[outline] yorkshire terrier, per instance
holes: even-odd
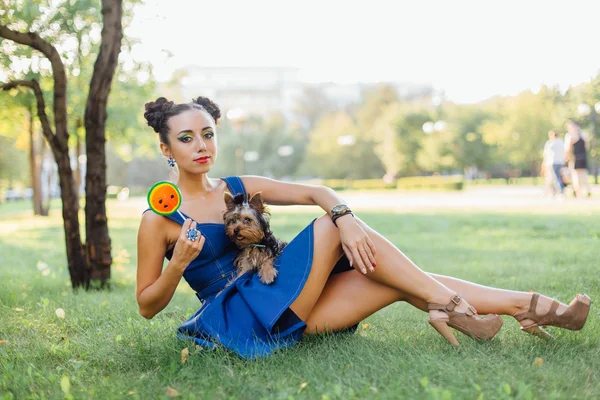
[[[249,271],[257,271],[261,282],[265,284],[271,284],[277,276],[278,272],[274,266],[274,261],[281,253],[287,243],[277,239],[270,230],[269,221],[270,214],[260,192],[253,194],[248,201],[242,193],[234,196],[225,191],[224,198],[227,209],[223,216],[226,234],[240,250],[234,261],[239,276]]]

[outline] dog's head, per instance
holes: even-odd
[[[225,191],[224,198],[227,209],[223,216],[226,232],[229,238],[240,248],[251,244],[258,244],[269,233],[269,213],[260,192],[253,194],[248,201],[244,194],[239,194],[234,197],[229,193]]]

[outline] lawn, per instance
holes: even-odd
[[[427,324],[427,315],[403,303],[394,304],[364,321],[356,334],[312,336],[293,348],[254,362],[243,361],[223,349],[206,350],[175,338],[176,327],[200,306],[193,292],[182,283],[168,307],[150,322],[138,315],[135,299],[136,232],[140,215],[116,201],[109,201],[109,220],[114,260],[111,291],[72,293],[67,269],[60,212],[55,206],[49,218],[33,217],[26,206],[2,204],[0,212],[0,398],[129,398],[152,399],[179,395],[183,398],[227,399],[448,398],[600,398],[600,310],[593,306],[588,323],[580,333],[549,328],[557,340],[544,341],[520,332],[516,320],[504,316],[505,325],[493,341],[479,344],[456,332],[462,346],[457,352]],[[518,213],[452,212],[436,210],[425,213],[360,212],[360,217],[398,246],[423,269],[505,288],[540,291],[568,303],[578,291],[589,294],[593,300],[600,299],[599,257],[600,253],[600,215],[589,213]],[[278,236],[288,241],[318,214],[313,210],[298,212],[276,210],[271,225]],[[186,348],[189,354],[183,363],[182,353]]]

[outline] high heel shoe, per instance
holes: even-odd
[[[451,327],[474,339],[481,340],[490,340],[494,337],[501,327],[503,323],[502,319],[497,315],[493,314],[486,315],[485,317],[480,317],[475,309],[471,305],[464,313],[455,311],[456,307],[461,303],[462,299],[458,294],[454,295],[449,303],[445,305],[439,304],[428,304],[430,315],[429,323],[434,328],[454,346],[458,346],[459,344],[449,327]],[[432,314],[431,311],[439,311]]]
[[[553,338],[549,333],[542,328],[542,326],[553,326],[571,330],[578,330],[582,329],[586,322],[588,316],[591,303],[589,296],[578,294],[570,304],[566,311],[559,315],[556,312],[560,304],[559,302],[554,300],[548,312],[544,314],[537,314],[536,310],[539,297],[539,293],[533,293],[528,311],[515,314],[514,318],[519,322],[530,319],[533,323],[521,327],[522,331],[526,332],[545,339],[549,339]]]

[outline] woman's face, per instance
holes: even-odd
[[[167,124],[169,128],[168,139],[169,137],[169,145],[161,144],[161,149],[166,157],[173,157],[177,163],[180,171],[183,170],[190,173],[207,173],[216,161],[217,149],[216,129],[214,121],[205,111],[197,110],[188,110],[170,118]]]

